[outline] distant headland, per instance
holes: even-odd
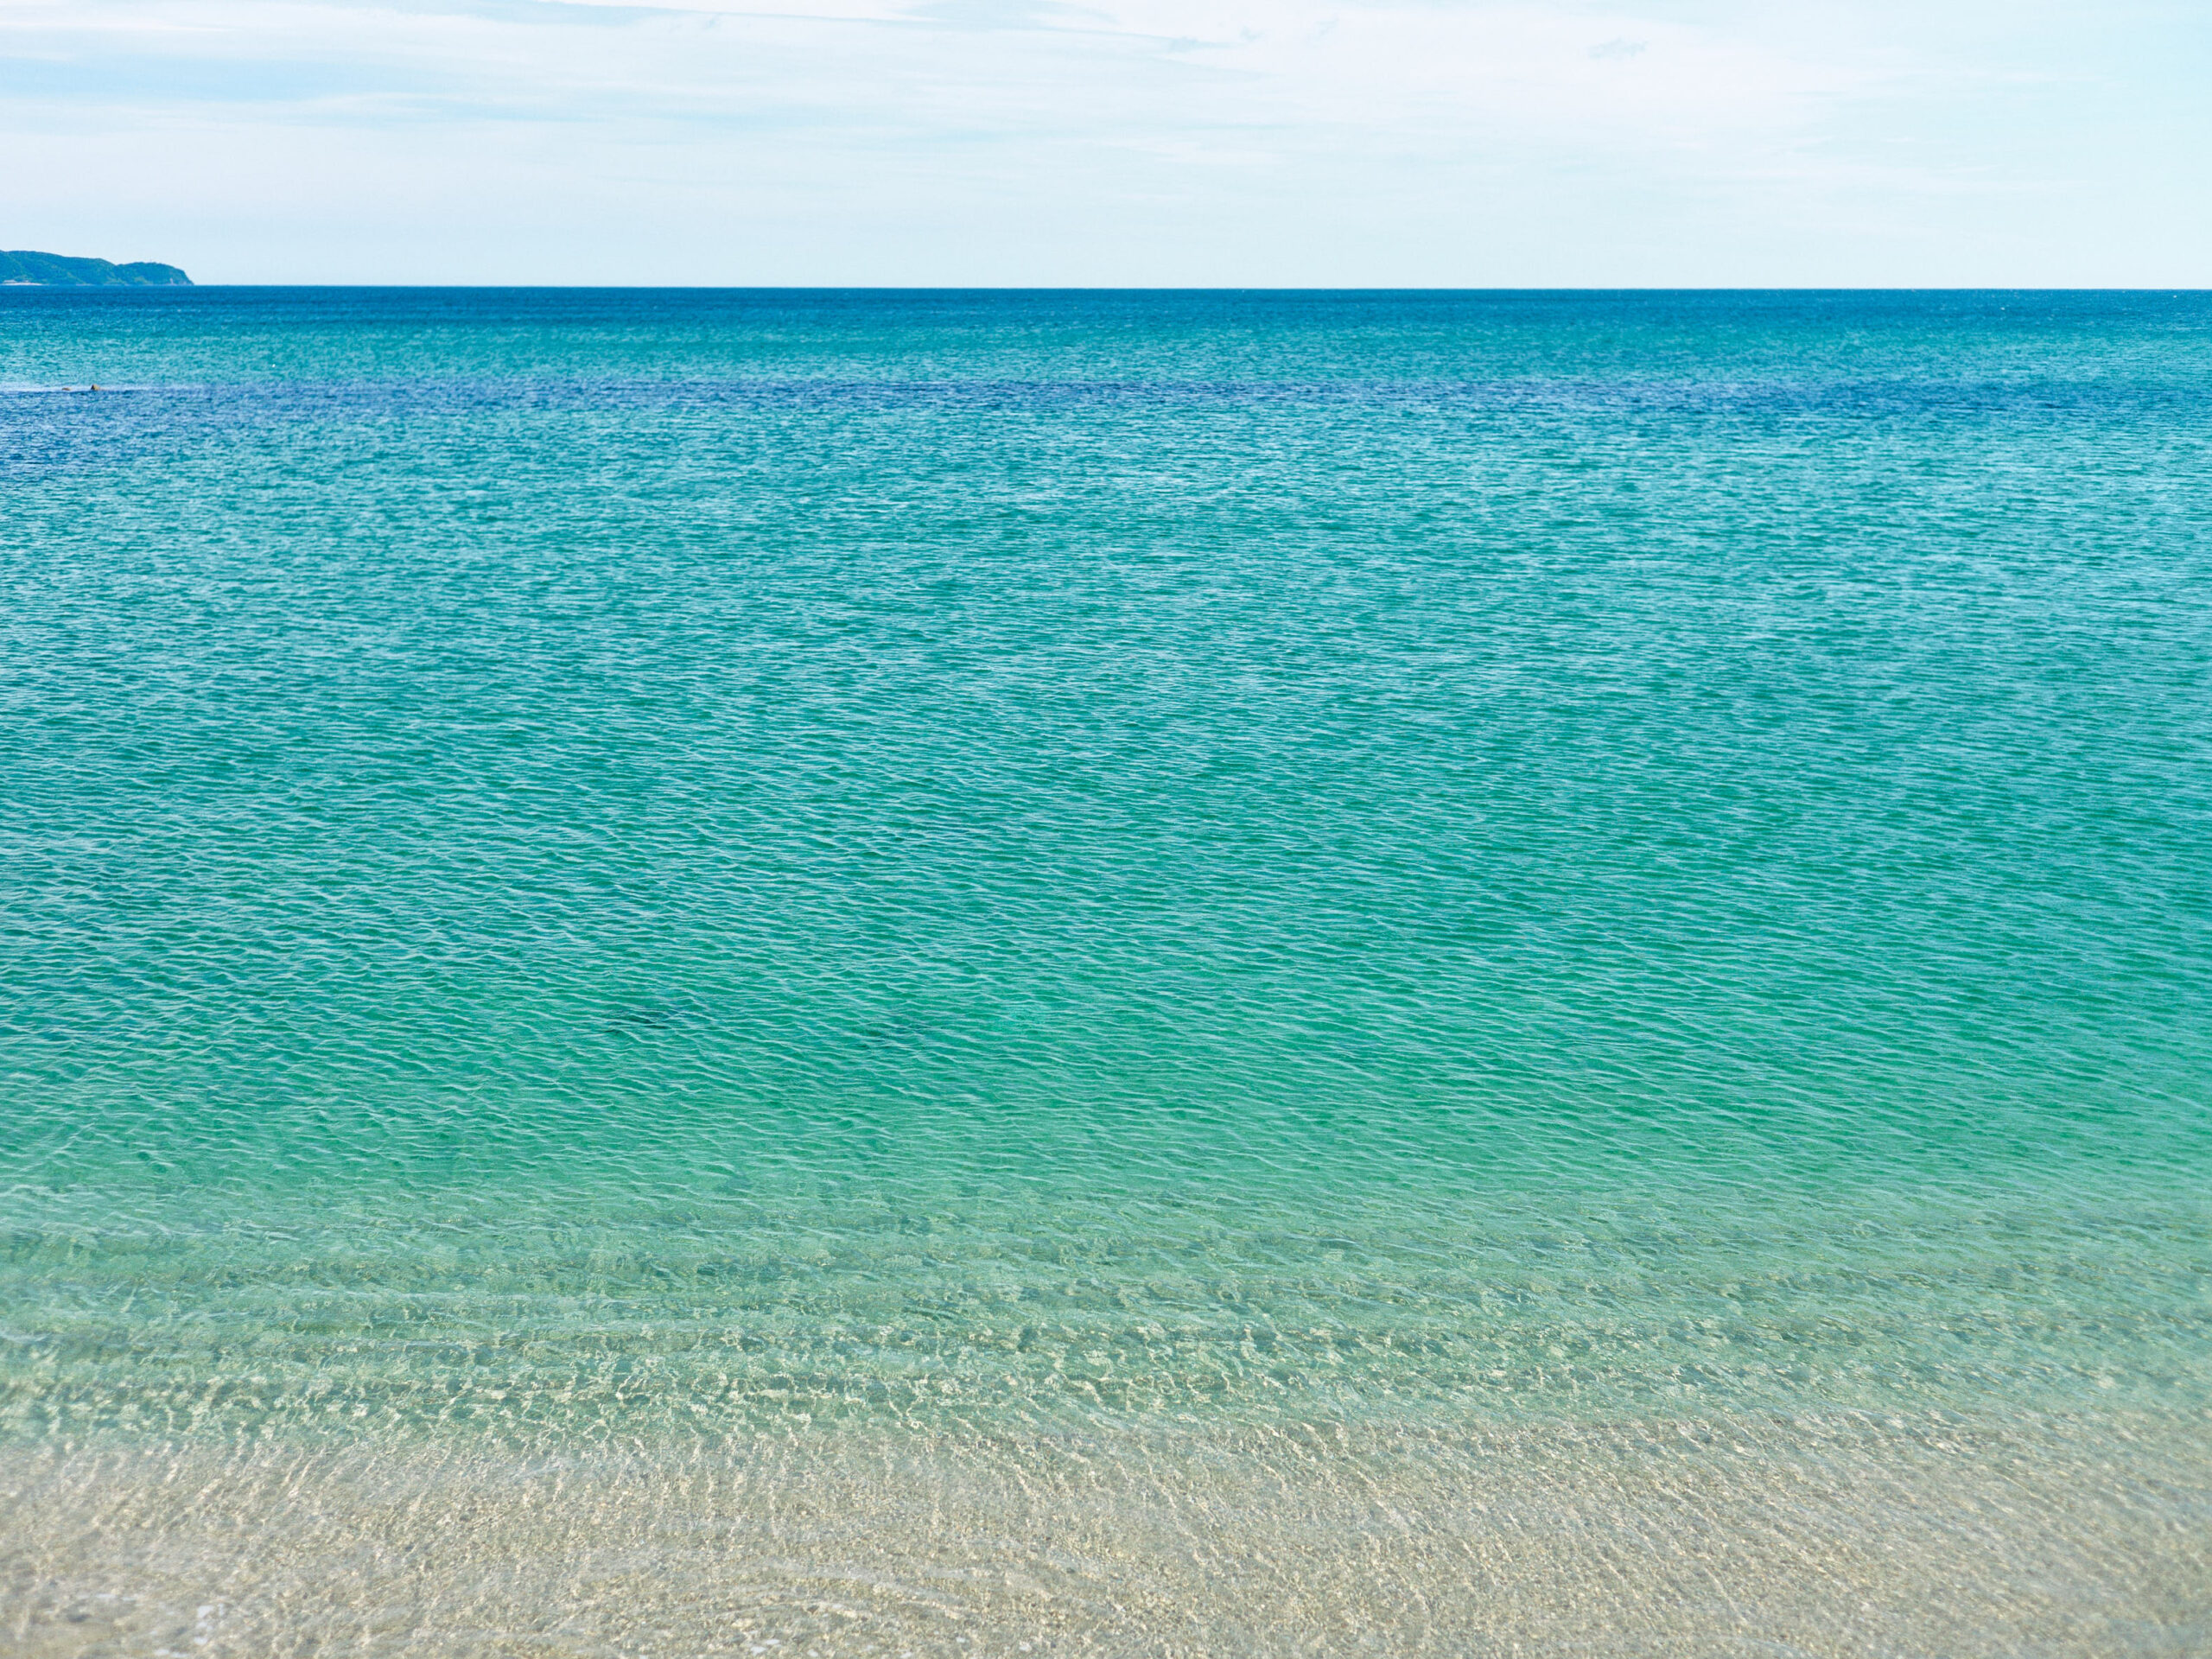
[[[118,264],[100,258],[64,256],[32,251],[0,251],[0,285],[92,286],[191,286],[191,280],[182,270],[162,263],[137,262]]]

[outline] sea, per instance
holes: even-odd
[[[0,294],[0,1649],[33,1659],[802,1655],[2184,1656],[2212,1652],[2212,294],[2163,292],[1046,292],[210,289]]]

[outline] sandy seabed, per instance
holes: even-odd
[[[2212,1652],[2212,1433],[2195,1417],[1978,1422],[1850,1416],[1809,1420],[1643,1421],[1580,1427],[1111,1426],[1064,1432],[813,1430],[745,1441],[543,1454],[470,1441],[326,1445],[51,1442],[0,1450],[0,1644],[30,1659],[305,1655],[1209,1654],[1476,1652],[1517,1655],[2183,1656]]]

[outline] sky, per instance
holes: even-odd
[[[0,246],[181,264],[200,282],[1137,286],[2212,286],[2212,0],[771,0],[732,5],[554,0],[0,0]]]

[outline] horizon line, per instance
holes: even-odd
[[[2033,284],[1505,284],[1459,286],[1397,284],[1081,284],[817,283],[814,283],[378,282],[197,282],[171,284],[47,283],[16,280],[0,283],[0,291],[88,294],[173,295],[194,290],[247,289],[269,291],[589,292],[1159,295],[1179,294],[1528,296],[1797,294],[1931,295],[2005,294],[2073,295],[2212,295],[2212,284],[2042,285]]]

